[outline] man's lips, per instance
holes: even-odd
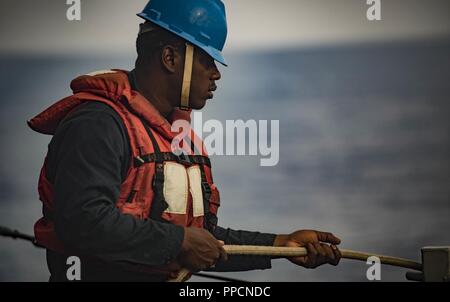
[[[214,93],[212,92],[216,91],[217,87],[218,86],[214,85],[210,87],[208,91],[208,98],[211,99],[214,97]]]

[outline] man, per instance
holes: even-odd
[[[44,215],[35,225],[35,234],[38,242],[47,248],[47,259],[52,281],[67,281],[67,256],[76,255],[81,258],[81,281],[162,281],[175,277],[182,267],[194,272],[202,270],[235,271],[271,268],[270,257],[226,256],[222,244],[286,246],[305,246],[309,252],[307,256],[288,259],[293,263],[309,268],[328,263],[337,265],[341,256],[336,246],[341,241],[330,233],[305,230],[283,235],[224,229],[217,225],[217,210],[220,204],[219,192],[213,181],[210,162],[202,143],[189,128],[190,136],[179,142],[174,140],[179,133],[171,130],[171,124],[180,119],[189,120],[190,110],[201,110],[217,88],[216,83],[222,77],[214,61],[227,65],[221,53],[227,34],[224,4],[219,0],[151,0],[139,16],[145,19],[137,39],[137,59],[134,71],[109,70],[79,77],[70,83],[74,94],[60,101],[29,121],[30,127],[39,132],[54,135],[40,176],[39,189]]]

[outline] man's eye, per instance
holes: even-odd
[[[204,65],[208,67],[211,67],[214,63],[214,59],[210,57],[207,53],[202,52],[201,60]]]
[[[215,63],[214,59],[213,59],[209,57],[208,58],[208,63],[207,61],[208,67],[214,67]]]

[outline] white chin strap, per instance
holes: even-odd
[[[192,74],[193,64],[194,47],[190,43],[186,43],[186,50],[184,70],[182,89],[181,94],[180,109],[181,109],[186,111],[190,109],[189,105],[190,91]]]

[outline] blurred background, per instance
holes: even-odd
[[[276,167],[260,167],[258,156],[213,156],[214,176],[222,195],[219,223],[224,227],[278,233],[284,233],[300,229],[316,229],[334,232],[343,240],[342,247],[420,260],[420,247],[428,245],[450,245],[450,211],[450,2],[446,0],[381,0],[381,21],[368,21],[366,17],[368,6],[364,0],[226,0],[229,29],[229,37],[224,52],[229,63],[229,68],[221,68],[222,76],[217,94],[204,111],[203,119],[234,120],[280,120],[280,161]],[[64,0],[2,0],[0,4],[0,86],[2,97],[0,104],[0,224],[32,234],[34,222],[42,215],[37,193],[37,178],[50,138],[33,132],[25,125],[27,120],[57,100],[70,94],[69,83],[75,77],[92,71],[113,68],[133,69],[135,57],[134,45],[140,19],[134,15],[145,7],[146,1],[81,0],[81,21],[68,21],[65,14],[69,7]],[[233,277],[255,281],[366,281],[366,263],[343,260],[338,267],[324,266],[312,271],[297,267],[284,260],[273,260],[273,270],[223,274]],[[33,248],[32,244],[0,237],[0,281],[45,281],[49,278],[44,251]],[[406,270],[382,266],[382,281],[403,281]]]

